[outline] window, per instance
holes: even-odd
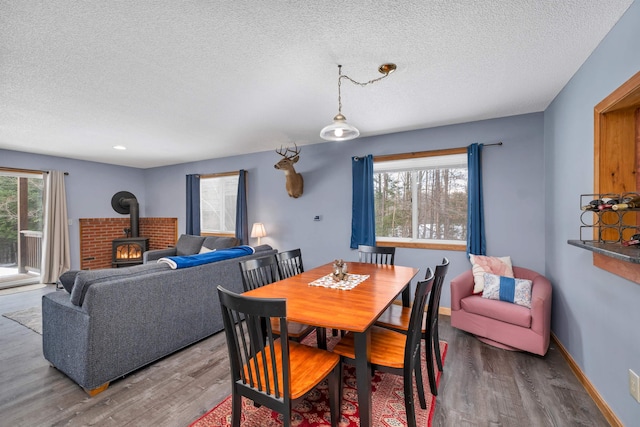
[[[374,183],[376,230],[376,239],[378,243],[391,242],[398,246],[415,246],[446,245],[451,249],[463,250],[466,246],[467,228],[467,193],[468,173],[466,149],[456,149],[378,157],[374,158]]]
[[[203,235],[210,234],[220,235],[231,234],[235,234],[236,214],[236,204],[238,188],[239,172],[231,172],[231,173],[208,175],[202,175],[200,179],[200,206],[201,232]]]

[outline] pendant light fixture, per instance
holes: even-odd
[[[341,86],[341,81],[344,77],[356,85],[364,86],[376,82],[385,78],[391,73],[396,70],[396,65],[392,63],[387,63],[380,66],[377,70],[384,75],[383,76],[364,83],[357,82],[348,76],[341,73],[341,69],[342,65],[338,65],[339,76],[338,79],[338,113],[333,119],[333,123],[328,125],[321,130],[320,137],[323,139],[331,141],[344,141],[354,139],[358,137],[360,133],[358,129],[346,122],[346,117],[342,115]]]

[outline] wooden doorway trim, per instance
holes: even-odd
[[[638,72],[594,107],[594,193],[615,193],[636,192],[640,191],[640,72]],[[640,265],[630,263],[603,255],[593,254],[593,265],[640,284]],[[640,215],[637,215],[636,224],[640,225]]]

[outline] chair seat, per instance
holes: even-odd
[[[289,341],[290,387],[290,398],[293,400],[303,396],[314,387],[330,373],[337,366],[340,361],[340,357],[336,354],[320,349]],[[282,373],[282,360],[281,341],[278,339],[274,344],[275,362],[278,367],[277,370]],[[247,378],[253,378],[252,386],[257,387],[257,380],[254,367],[251,361],[248,368],[246,364],[244,368]],[[256,360],[259,367],[259,372],[264,373],[262,354],[261,352],[257,358],[252,360]],[[271,364],[272,358],[268,346],[265,355],[267,365]],[[278,379],[278,386],[281,393],[283,389],[283,379],[281,375]],[[260,382],[265,389],[267,382],[263,375]],[[273,387],[272,378],[269,378],[269,388]],[[251,376],[249,377],[249,368],[251,371]]]
[[[472,295],[460,300],[460,304],[463,310],[470,313],[497,320],[525,328],[531,328],[532,320],[531,310],[526,307],[508,302],[483,298],[479,295]]]
[[[374,365],[381,365],[393,368],[403,368],[404,364],[406,336],[404,334],[380,327],[374,326],[371,329],[370,362]],[[354,333],[348,332],[336,345],[332,351],[335,353],[350,359],[355,359]]]
[[[394,304],[393,304],[376,320],[376,325],[392,329],[403,331],[408,331],[411,309],[412,308]],[[423,319],[421,332],[426,333],[426,315]]]
[[[288,334],[290,339],[299,340],[307,335],[312,332],[315,328],[312,326],[303,324],[296,322],[287,321],[287,326]],[[278,319],[271,319],[271,323],[272,329],[274,334],[280,335],[280,325]]]

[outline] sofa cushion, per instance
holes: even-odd
[[[471,295],[461,300],[461,309],[466,312],[512,324],[520,327],[531,328],[531,310],[519,305],[508,303],[503,301],[486,299],[479,295]]]
[[[470,257],[474,279],[474,286],[473,293],[478,294],[482,293],[484,286],[484,273],[489,273],[501,276],[514,278],[514,275],[511,260],[509,256],[501,257],[495,257],[476,255],[471,254]]]
[[[235,237],[208,236],[207,236],[201,246],[211,249],[222,249],[234,247],[239,245],[239,240]]]
[[[171,269],[168,265],[160,263],[145,264],[122,268],[116,268],[97,270],[84,270],[79,272],[76,277],[71,294],[71,303],[81,307],[88,289],[92,284],[104,282],[125,277],[131,277],[143,275],[158,271],[167,270]]]
[[[182,234],[179,238],[176,244],[176,255],[179,256],[198,254],[206,237],[200,236],[196,236],[192,235]]]
[[[69,270],[61,275],[58,280],[58,283],[61,284],[64,289],[69,293],[71,293],[76,277],[81,270]]]
[[[532,281],[524,279],[512,278],[486,273],[484,275],[484,289],[482,295],[483,298],[498,300],[517,304],[531,309],[531,295]]]

